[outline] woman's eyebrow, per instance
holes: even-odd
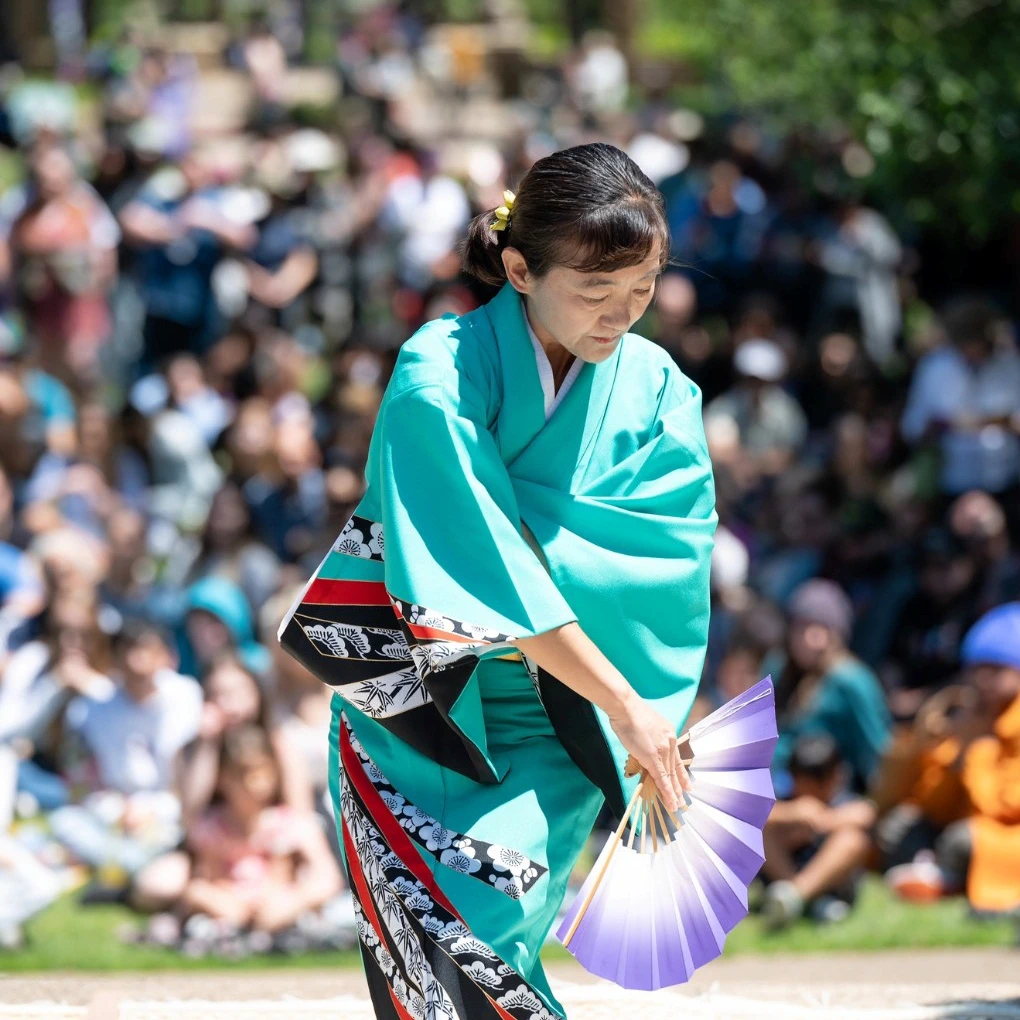
[[[601,277],[594,277],[583,280],[581,284],[582,288],[590,289],[601,286],[611,286],[615,283],[612,279]],[[646,280],[656,276],[660,275],[661,271],[659,268],[655,268],[643,275],[640,280]]]

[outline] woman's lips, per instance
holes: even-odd
[[[591,338],[598,343],[606,345],[614,343],[620,338],[619,336],[605,337],[594,336]]]

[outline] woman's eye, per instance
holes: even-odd
[[[582,297],[582,300],[586,303],[590,305],[598,305],[604,303],[607,297],[599,297],[595,298],[589,297]]]
[[[652,289],[651,287],[635,291],[635,294],[642,297],[650,294]]]

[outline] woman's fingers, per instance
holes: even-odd
[[[652,776],[661,798],[671,812],[677,810],[679,802],[674,791],[672,774],[668,766],[658,759],[652,772]]]
[[[678,773],[682,766],[678,745],[674,739],[670,747],[670,759],[669,768],[672,787],[677,800],[678,806],[683,798],[683,787]]]

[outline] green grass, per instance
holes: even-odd
[[[893,899],[878,879],[867,879],[857,908],[847,921],[822,927],[803,921],[778,934],[765,933],[760,918],[752,915],[730,935],[725,954],[858,950],[947,946],[1008,946],[1015,941],[1015,927],[1011,921],[979,921],[969,918],[965,902],[960,898],[929,905],[910,905]],[[170,950],[121,944],[116,930],[135,916],[121,906],[78,907],[73,895],[58,902],[27,925],[27,947],[17,952],[0,954],[0,973],[58,970],[102,971],[205,970],[224,968],[255,970],[274,967],[317,967],[358,966],[358,952],[310,953],[298,957],[270,956],[228,963],[217,958],[192,960]],[[550,962],[567,959],[567,952],[556,944],[543,949],[543,957]]]

